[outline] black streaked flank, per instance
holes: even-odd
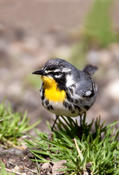
[[[48,108],[46,109],[50,110],[54,110],[53,106],[51,105],[50,105],[46,107]]]
[[[66,108],[70,105],[68,103],[64,101],[63,104]]]
[[[46,107],[48,104],[49,106],[49,100],[45,100]]]
[[[44,106],[44,101],[42,101],[42,105]]]
[[[69,88],[70,91],[73,96],[73,89],[71,88]]]
[[[73,110],[73,109],[72,105],[69,104],[68,108],[70,112],[71,111]]]
[[[42,94],[41,99],[42,100],[44,100],[44,94]]]
[[[79,100],[75,99],[74,102],[74,103],[78,104]]]
[[[74,104],[75,110],[76,108],[79,112],[79,115],[82,110],[79,106],[75,105]]]
[[[75,110],[72,110],[71,113],[74,114],[75,112]]]
[[[71,102],[73,102],[73,100],[70,95],[71,94],[66,93],[67,99]]]
[[[90,107],[88,105],[85,105],[84,107],[87,111]]]
[[[44,93],[44,89],[42,89],[44,88],[40,89],[41,97],[42,102],[45,98]]]

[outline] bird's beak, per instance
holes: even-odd
[[[43,75],[45,75],[46,74],[44,70],[42,69],[40,70],[39,70],[32,72],[32,74]]]

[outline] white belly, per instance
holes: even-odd
[[[51,112],[57,114],[55,115],[70,117],[75,117],[79,115],[79,111],[77,109],[73,109],[72,111],[64,106],[63,103],[59,102],[51,102],[50,100],[50,105],[54,108],[49,110],[45,104],[44,105],[45,108]]]

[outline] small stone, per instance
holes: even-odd
[[[66,163],[66,160],[60,160],[62,161],[54,162],[54,164],[52,170],[53,175],[58,175],[63,174],[63,172],[58,170],[65,168],[64,164]]]
[[[105,89],[105,93],[109,95],[108,96],[115,100],[119,100],[119,79],[114,79],[116,80],[111,81],[107,86]]]

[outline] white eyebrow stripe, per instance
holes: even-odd
[[[52,70],[45,70],[46,73],[55,72],[63,72],[67,73],[71,72],[71,70],[67,68],[63,68],[62,70],[58,69]]]
[[[53,71],[55,72],[61,72],[61,70],[60,69],[56,69],[56,70]]]
[[[61,70],[59,69],[55,69],[57,70],[45,70],[46,73],[55,72],[61,72]]]
[[[53,72],[50,70],[45,70],[46,73]]]

